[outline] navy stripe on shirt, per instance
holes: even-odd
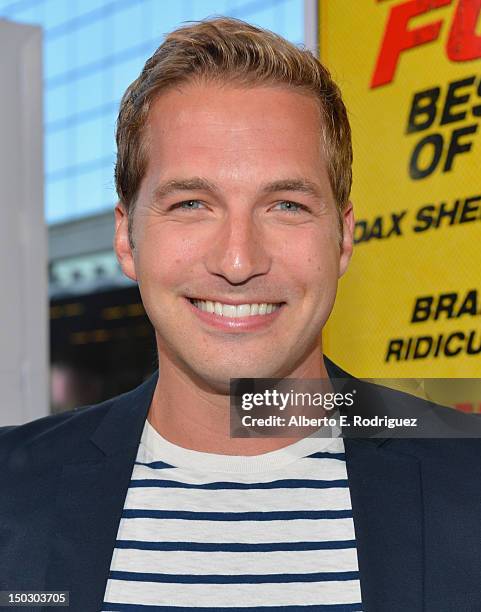
[[[161,583],[202,584],[254,584],[306,582],[347,581],[359,579],[359,571],[332,572],[323,572],[296,574],[259,574],[225,575],[217,574],[213,575],[201,574],[166,574],[139,572],[120,571],[110,571],[109,578],[113,580],[120,580]]]
[[[196,489],[205,490],[246,490],[290,488],[313,488],[317,489],[344,488],[348,487],[348,479],[326,480],[289,479],[266,482],[243,483],[245,482],[218,482],[198,484],[170,480],[150,479],[132,479],[128,488],[137,487],[151,487],[174,488]]]
[[[352,510],[294,511],[245,512],[207,512],[156,510],[147,509],[124,509],[122,513],[122,518],[140,518],[171,519],[205,521],[255,521],[294,520],[305,519],[309,520],[328,519],[335,519],[352,518]]]
[[[220,543],[184,542],[180,541],[174,542],[159,542],[132,540],[117,540],[115,548],[122,549],[153,550],[160,551],[183,551],[206,552],[264,552],[322,550],[345,549],[356,548],[356,544],[355,540],[323,541],[301,542],[245,543]]]

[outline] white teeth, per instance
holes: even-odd
[[[234,305],[225,305],[225,303],[222,307],[222,315],[228,317],[236,317],[236,306]]]
[[[240,318],[249,316],[270,314],[279,308],[280,304],[266,303],[259,303],[235,305],[227,304],[223,304],[219,302],[200,300],[192,300],[192,301],[196,307],[205,312],[212,313],[222,316],[233,318]]]
[[[251,312],[251,306],[248,304],[241,304],[243,305],[238,305],[236,308],[236,316],[239,317],[243,317],[250,316]]]

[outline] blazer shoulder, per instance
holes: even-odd
[[[36,471],[49,467],[53,464],[66,463],[83,458],[95,460],[103,455],[102,451],[89,441],[105,419],[114,413],[121,421],[123,416],[129,418],[129,412],[136,408],[139,396],[152,384],[151,379],[131,391],[91,406],[80,407],[74,410],[44,417],[21,425],[0,427],[0,463],[9,467],[14,471],[26,469]]]
[[[465,470],[473,474],[473,464],[481,467],[479,460],[481,453],[481,414],[464,413],[450,407],[441,405],[406,392],[357,378],[348,373],[324,356],[329,375],[333,379],[338,379],[345,385],[356,388],[357,396],[355,407],[358,413],[364,416],[372,416],[402,418],[417,418],[418,426],[412,435],[394,436],[396,432],[381,425],[377,431],[372,428],[365,431],[366,435],[374,444],[401,454],[410,454],[427,461],[434,466]],[[354,438],[360,436],[357,432]]]
[[[387,447],[394,452],[404,453],[412,455],[423,461],[433,466],[437,465],[442,469],[450,470],[455,469],[459,470],[465,476],[478,472],[481,479],[481,463],[479,459],[481,456],[481,438],[426,438],[396,439],[392,438],[387,441]]]
[[[37,419],[21,425],[4,427],[0,428],[0,462],[4,465],[19,465],[25,463],[28,458],[44,459],[50,456],[57,461],[65,461],[74,456],[83,442],[88,440],[109,410],[115,403],[117,398],[113,398],[101,403],[90,406],[80,407],[74,410]]]

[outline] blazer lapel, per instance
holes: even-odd
[[[424,534],[423,497],[420,460],[408,453],[409,441],[378,438],[362,438],[350,437],[350,430],[343,430],[346,462],[357,545],[363,612],[421,612],[423,608],[424,568]],[[326,367],[333,384],[341,390],[346,381],[356,380],[324,356]],[[370,395],[365,398],[365,410],[369,411],[377,397],[374,389],[369,389]]]
[[[89,453],[77,461],[63,466],[56,502],[56,527],[51,549],[46,580],[46,589],[70,591],[70,612],[94,612],[101,608],[120,519],[141,435],[157,379],[157,373],[145,383],[133,391],[116,399],[90,440]]]
[[[423,532],[423,511],[420,466],[417,458],[392,451],[389,447],[396,447],[395,441],[356,439],[345,439],[346,462],[357,545],[363,608],[363,612],[422,612],[423,606],[424,543]]]

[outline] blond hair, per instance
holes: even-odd
[[[144,135],[144,130],[152,103],[163,92],[172,87],[189,81],[210,80],[247,86],[266,85],[285,85],[318,98],[322,119],[322,132],[331,186],[340,214],[348,202],[352,180],[352,155],[351,132],[346,110],[339,88],[333,81],[329,72],[310,51],[300,48],[274,33],[233,18],[218,17],[192,23],[170,33],[146,63],[140,75],[127,89],[122,99],[117,124],[117,158],[115,173],[117,193],[129,216],[129,233],[132,243],[131,222],[136,198],[147,167],[147,147]]]

